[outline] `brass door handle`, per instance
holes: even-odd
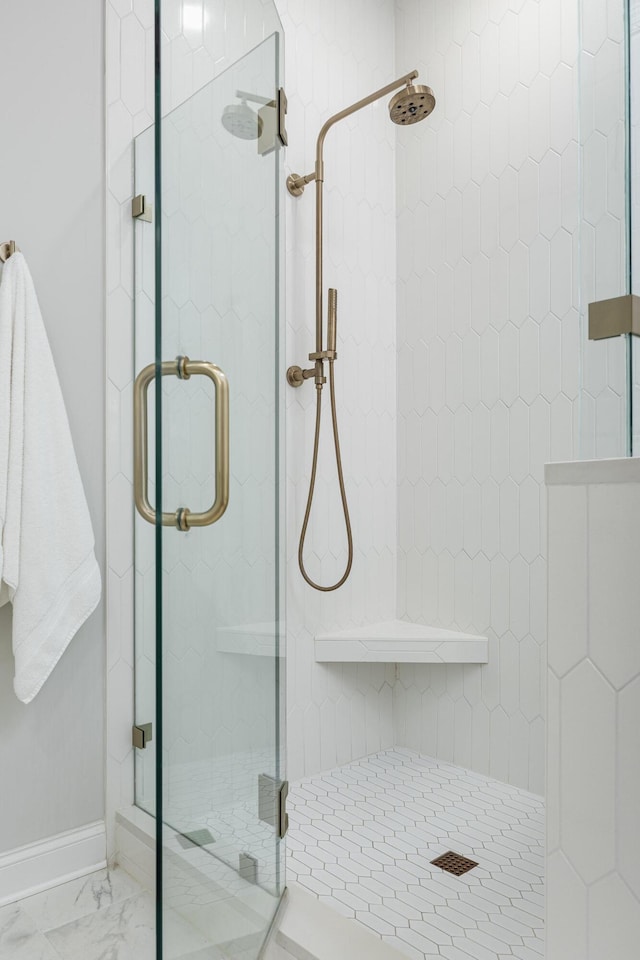
[[[227,507],[229,499],[229,394],[228,381],[223,371],[213,363],[202,361],[193,361],[186,357],[179,357],[175,360],[164,362],[160,365],[161,375],[174,375],[181,379],[189,379],[193,374],[206,376],[213,381],[216,395],[215,436],[215,472],[216,494],[214,503],[206,512],[194,513],[181,506],[173,513],[161,513],[161,525],[174,526],[183,531],[212,524],[221,518]],[[148,501],[148,433],[147,424],[148,404],[147,399],[149,386],[156,374],[156,364],[152,363],[146,366],[138,375],[134,384],[134,497],[137,510],[146,521],[154,525],[157,521],[156,511]]]

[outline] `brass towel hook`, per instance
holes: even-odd
[[[15,241],[11,240],[0,244],[0,261],[5,263],[11,255],[12,256],[15,252],[19,252],[19,249]]]

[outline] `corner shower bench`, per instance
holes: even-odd
[[[488,638],[481,636],[399,620],[392,620],[350,629],[315,635],[315,661],[321,662],[439,663],[486,663],[488,659]]]

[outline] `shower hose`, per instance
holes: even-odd
[[[322,401],[322,386],[316,386],[316,417],[313,456],[309,490],[304,518],[301,531],[298,552],[298,560],[301,573],[306,582],[317,591],[326,592],[335,591],[343,585],[349,576],[353,560],[353,542],[351,525],[345,488],[337,418],[334,376],[334,360],[329,360],[329,383],[332,423],[338,478],[348,544],[348,556],[346,568],[342,576],[335,584],[328,586],[322,586],[313,581],[306,571],[304,563],[304,546],[314,495],[317,471],[321,425]]]

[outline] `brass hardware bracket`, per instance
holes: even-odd
[[[280,781],[266,774],[260,774],[258,778],[258,816],[260,820],[274,827],[277,835],[281,840],[288,832],[289,820],[286,808],[289,786],[288,781]]]
[[[14,240],[0,243],[0,262],[5,263],[15,252],[19,252],[19,248]]]
[[[640,297],[633,295],[626,295],[592,303],[588,307],[589,330],[588,339],[593,340],[605,339],[627,334],[640,337]]]
[[[131,203],[132,217],[146,222],[152,222],[152,205],[148,203],[145,195],[141,194],[133,197]]]
[[[280,787],[279,794],[279,808],[278,827],[277,834],[280,839],[283,839],[288,831],[289,823],[289,819],[287,811],[287,801],[289,786],[288,781],[283,781]]]
[[[132,729],[132,744],[134,748],[141,749],[146,749],[147,744],[152,740],[152,724],[150,723],[134,725]]]
[[[261,123],[260,127],[261,131],[258,140],[258,153],[262,156],[266,156],[273,152],[278,146],[288,146],[288,137],[286,129],[287,98],[283,88],[279,88],[275,100],[270,100],[242,91],[237,91],[237,96],[243,99],[263,104],[258,112]]]
[[[253,856],[242,851],[239,855],[239,862],[238,871],[241,878],[247,882],[256,885],[258,882],[258,860]]]
[[[277,98],[278,126],[277,129],[278,137],[282,146],[288,146],[288,134],[286,128],[286,117],[288,110],[288,101],[284,90],[282,87],[278,89]]]
[[[309,360],[315,361],[320,360],[333,360],[337,359],[337,352],[334,350],[324,350],[319,352],[309,353]]]
[[[287,189],[292,196],[297,197],[302,195],[307,184],[313,182],[316,178],[316,172],[314,171],[313,173],[303,176],[294,173],[288,176],[286,182]]]
[[[326,384],[326,378],[323,373],[322,361],[316,361],[316,367],[304,369],[297,365],[290,366],[287,370],[286,378],[289,385],[296,388],[302,386],[305,380],[313,378],[317,386]]]

